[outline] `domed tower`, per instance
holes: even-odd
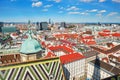
[[[28,38],[22,43],[20,51],[21,55],[22,62],[23,61],[27,61],[34,60],[41,56],[42,55],[41,51],[42,53],[42,48],[40,44],[37,40],[33,38],[31,34],[32,34],[32,30],[29,29],[27,32]]]

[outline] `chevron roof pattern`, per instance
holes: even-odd
[[[65,80],[65,79],[62,68],[60,64],[60,62],[59,58],[53,59],[53,58],[51,59],[46,59],[38,62],[34,62],[33,64],[33,62],[24,64],[21,64],[9,66],[9,65],[4,67],[0,67],[0,80],[49,80],[51,78],[55,80]]]

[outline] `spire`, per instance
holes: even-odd
[[[32,39],[32,34],[31,36],[32,32],[30,29],[28,32],[28,39]]]
[[[32,28],[31,27],[31,22],[32,21],[28,20],[28,29]]]
[[[31,21],[29,19],[28,24],[28,39],[32,39],[32,35],[30,34],[32,34],[31,25]]]
[[[32,22],[28,21],[28,31],[25,33],[28,35],[28,39],[27,39],[22,43],[21,47],[20,52],[24,54],[29,54],[36,53],[42,50],[42,48],[40,44],[37,40],[32,37],[33,31],[32,33],[31,27],[31,23]]]
[[[51,19],[49,19],[49,24],[51,24]]]

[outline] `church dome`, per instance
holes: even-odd
[[[27,35],[29,36],[28,39],[27,39],[22,43],[20,51],[21,53],[26,54],[36,53],[42,50],[40,43],[36,40],[31,37],[31,34]]]

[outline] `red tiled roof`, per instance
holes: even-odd
[[[86,35],[88,36],[81,36],[81,40],[84,44],[88,45],[92,45],[96,44],[95,39],[94,41],[94,36],[88,35],[90,36]]]
[[[45,42],[43,40],[41,43],[42,46],[46,46]]]
[[[60,42],[68,44],[74,46],[77,44],[70,42],[66,40],[60,40]]]
[[[118,32],[114,33],[111,35],[115,37],[120,37],[120,33],[116,33]]]
[[[101,36],[105,36],[103,37],[107,36],[110,36],[110,33],[108,32],[101,32],[97,33]]]
[[[93,40],[92,42],[91,40],[85,43],[85,44],[89,45],[93,45],[97,43]]]
[[[108,63],[109,62],[107,57],[103,58],[102,59],[103,63],[105,61]]]
[[[52,51],[56,51],[62,49],[60,50],[64,50],[70,53],[73,53],[75,51],[65,45],[59,45],[57,46],[51,46],[47,48],[50,49]]]
[[[100,36],[105,36],[103,37],[110,36],[111,35],[110,30],[105,29],[103,30],[98,33]]]
[[[107,43],[108,48],[109,47],[113,47],[112,48],[116,46],[112,43]]]
[[[52,57],[56,56],[54,53],[50,52],[49,51],[45,57],[46,58]]]
[[[55,34],[54,36],[57,38],[63,38],[64,36],[65,40],[67,38],[78,38],[78,34],[74,33],[76,34],[68,34],[64,33],[62,34]]]
[[[70,62],[71,62],[85,58],[85,56],[84,56],[79,53],[75,53],[71,54],[60,56],[60,59],[62,64],[66,64]]]
[[[110,30],[104,29],[105,30],[101,30],[104,32],[110,32]]]
[[[93,39],[95,37],[93,36],[82,36],[82,39]]]
[[[82,39],[82,41],[83,43],[88,45],[92,45],[96,44],[96,41],[93,39]]]
[[[11,33],[12,36],[18,36],[18,34],[16,33]]]

